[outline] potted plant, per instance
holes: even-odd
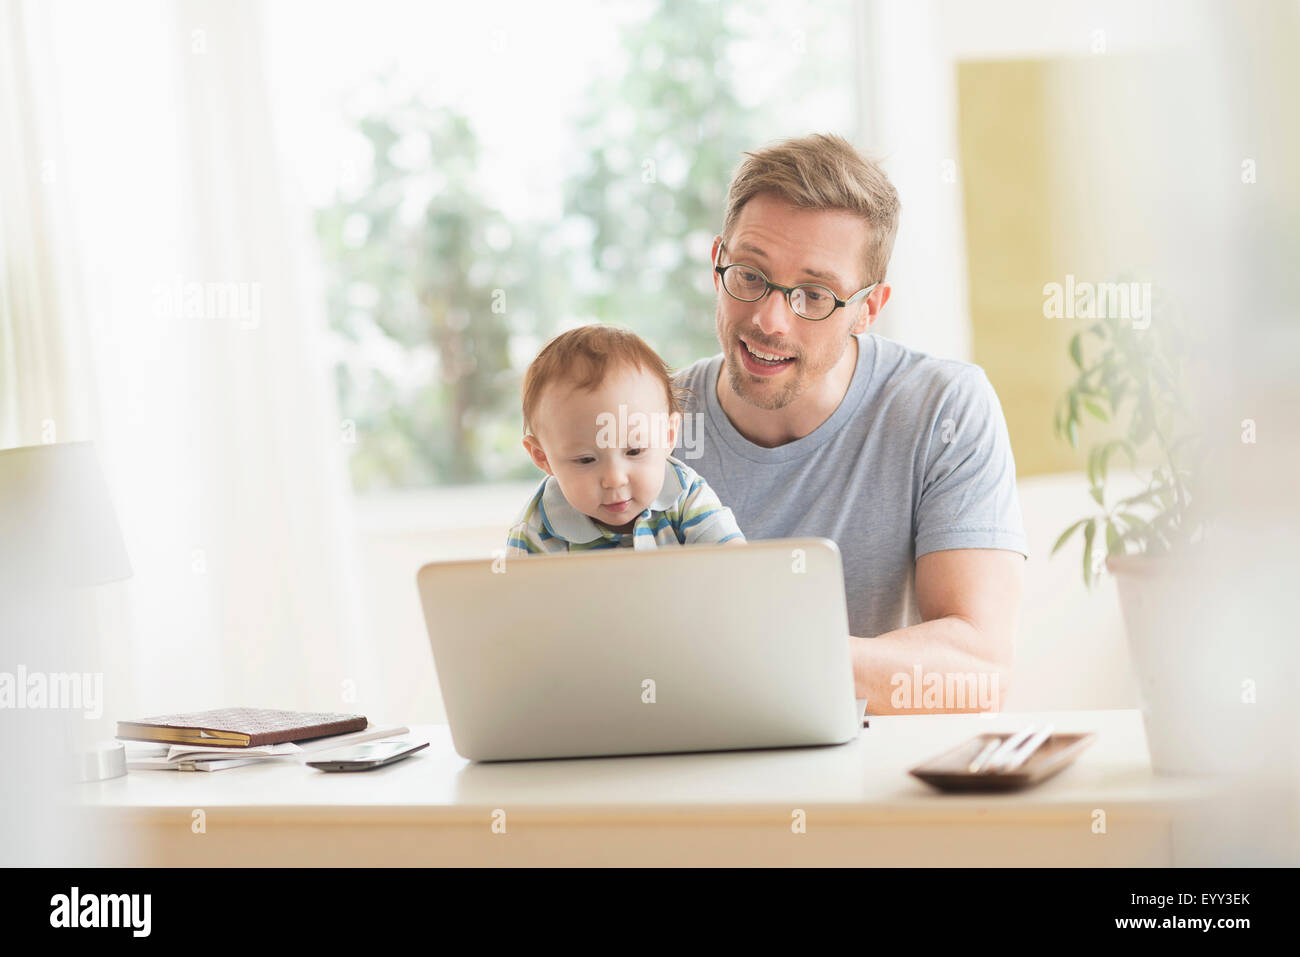
[[[1081,427],[1090,420],[1106,434],[1089,449],[1086,471],[1095,512],[1069,526],[1054,543],[1053,555],[1078,534],[1082,537],[1082,575],[1090,589],[1104,566],[1116,579],[1129,648],[1140,691],[1141,705],[1153,767],[1160,773],[1205,773],[1216,700],[1223,697],[1212,676],[1214,657],[1196,590],[1205,526],[1200,497],[1204,444],[1186,392],[1190,346],[1183,323],[1168,305],[1157,304],[1143,322],[1125,318],[1098,318],[1072,337],[1068,349],[1077,377],[1056,405],[1055,432],[1077,449]],[[1114,466],[1124,462],[1141,480],[1141,490],[1123,496],[1113,490]]]

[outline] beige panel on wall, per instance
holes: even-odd
[[[1125,97],[1126,85],[1140,80],[1142,64],[1115,57],[1084,60],[969,62],[958,66],[959,116],[974,361],[985,369],[1003,404],[1020,475],[1083,468],[1088,446],[1116,431],[1094,421],[1081,435],[1079,452],[1054,435],[1053,408],[1076,374],[1067,352],[1070,337],[1089,323],[1082,320],[1044,316],[1046,283],[1113,282],[1126,277],[1147,277],[1151,236],[1143,223],[1139,192],[1146,174],[1134,160],[1131,129],[1142,121]]]

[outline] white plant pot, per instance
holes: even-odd
[[[1205,565],[1179,559],[1126,556],[1107,560],[1107,568],[1116,579],[1152,765],[1156,773],[1201,776],[1247,770],[1255,755],[1249,746],[1255,727],[1256,711],[1249,700],[1253,669],[1235,650],[1240,643],[1232,622],[1223,620],[1222,609],[1232,606],[1218,595],[1214,579]]]

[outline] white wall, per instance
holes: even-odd
[[[506,529],[539,483],[528,483],[401,492],[359,501],[355,510],[356,545],[364,614],[362,633],[374,652],[385,693],[376,705],[383,720],[407,724],[446,721],[415,579],[419,567],[431,561],[491,557],[494,549],[504,549]],[[359,699],[373,703],[376,699],[362,690]]]

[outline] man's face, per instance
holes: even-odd
[[[836,309],[826,320],[812,322],[793,314],[784,295],[774,290],[757,302],[736,301],[722,288],[720,275],[713,273],[717,294],[716,327],[731,390],[750,405],[769,410],[782,409],[823,379],[842,359],[852,334],[864,331],[872,319],[868,304],[875,292],[849,307]],[[827,286],[843,301],[871,282],[863,276],[865,245],[870,236],[867,222],[847,211],[798,209],[772,193],[756,195],[745,204],[720,257],[715,243],[714,260],[718,266],[738,262],[757,267],[771,281],[788,287],[811,281]],[[755,358],[750,349],[787,359],[775,366]]]
[[[538,435],[525,437],[524,443],[537,466],[555,476],[567,501],[577,510],[619,532],[631,531],[638,516],[657,498],[663,488],[666,462],[680,429],[680,415],[670,413],[662,380],[644,371],[626,367],[611,373],[595,391],[585,391],[560,382],[546,388],[537,406]]]

